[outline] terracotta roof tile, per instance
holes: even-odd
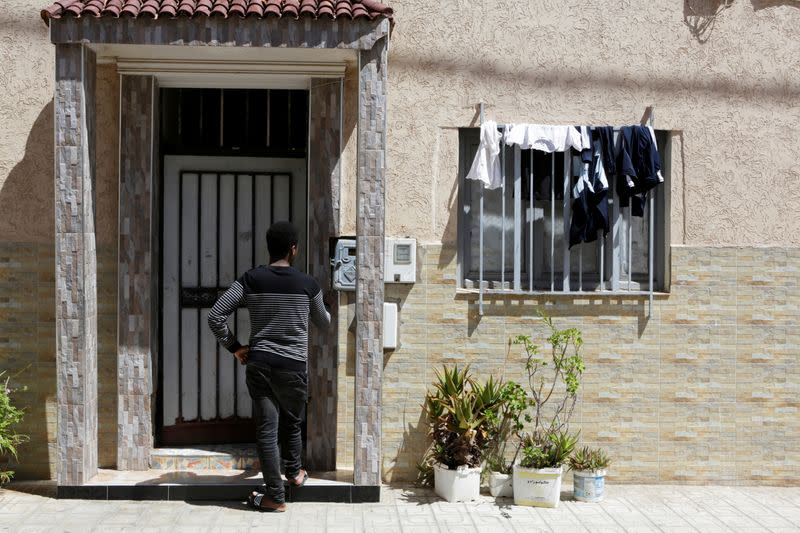
[[[304,17],[319,18],[375,19],[380,17],[392,19],[393,9],[377,0],[57,0],[40,12],[45,22],[64,17],[110,17],[115,18],[123,16],[149,18],[170,18],[178,16],[194,17],[199,16],[246,17],[265,18],[269,16],[296,18]]]

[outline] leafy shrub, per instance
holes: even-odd
[[[7,375],[5,371],[0,371],[0,458],[6,457],[6,462],[11,459],[17,460],[17,445],[22,443],[28,441],[28,436],[17,433],[14,426],[21,422],[23,418],[23,411],[15,406],[12,401],[12,395],[18,390],[11,388],[9,383],[10,379]],[[5,469],[0,465],[0,485],[8,483],[12,478],[15,472]]]
[[[568,425],[577,400],[577,395],[585,365],[580,353],[583,343],[581,331],[575,328],[557,329],[548,315],[539,312],[550,331],[546,341],[550,345],[549,355],[545,357],[530,335],[520,335],[512,339],[513,343],[524,346],[526,359],[525,366],[528,376],[528,401],[533,409],[533,427],[530,432],[518,432],[520,443],[517,453],[521,453],[520,465],[526,468],[555,468],[567,461],[578,441],[578,435],[568,433]]]
[[[534,409],[534,422],[533,433],[544,440],[543,435],[560,432],[567,427],[575,405],[580,382],[585,366],[580,350],[583,345],[582,333],[577,328],[557,329],[549,316],[540,313],[545,324],[549,327],[550,331],[547,341],[550,346],[550,355],[547,359],[541,355],[540,348],[529,335],[520,335],[513,339],[514,344],[521,344],[525,349],[530,399]]]
[[[532,419],[527,410],[531,404],[528,396],[524,389],[517,383],[509,381],[501,389],[501,401],[498,418],[492,421],[491,436],[488,448],[485,454],[486,467],[488,471],[510,474],[513,468],[513,462],[507,459],[507,452],[512,436],[517,435],[524,427],[524,422],[530,423]]]

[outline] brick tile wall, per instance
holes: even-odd
[[[544,330],[534,311],[542,305],[560,327],[575,326],[583,330],[586,370],[578,406],[573,417],[573,429],[580,429],[584,444],[606,446],[614,461],[610,476],[616,482],[793,484],[800,480],[800,362],[800,334],[793,325],[800,319],[800,250],[775,248],[672,248],[672,287],[669,297],[657,299],[652,318],[648,318],[646,299],[606,297],[504,298],[487,305],[485,317],[478,319],[476,302],[456,293],[454,253],[433,244],[419,249],[419,283],[411,287],[387,286],[386,300],[400,302],[401,349],[386,354],[383,387],[383,475],[385,480],[407,480],[415,478],[415,466],[427,445],[421,405],[426,391],[434,379],[433,369],[445,364],[471,364],[476,375],[521,380],[524,368],[519,347],[508,345],[510,336],[529,332],[543,339]],[[349,369],[353,349],[351,340],[340,344],[339,431],[338,465],[349,465],[352,460],[352,377]],[[347,328],[346,319],[340,319],[340,328]]]

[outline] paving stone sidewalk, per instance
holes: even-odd
[[[287,513],[278,515],[257,513],[236,502],[156,502],[60,500],[15,490],[0,490],[0,532],[70,531],[74,532],[157,531],[172,533],[206,531],[325,532],[472,532],[489,533],[507,531],[531,533],[553,531],[576,532],[743,531],[800,532],[800,488],[663,486],[626,486],[608,486],[606,501],[598,505],[564,500],[557,509],[536,509],[513,506],[510,501],[498,503],[487,497],[478,502],[451,504],[439,500],[431,491],[407,486],[384,487],[380,504],[291,504]]]

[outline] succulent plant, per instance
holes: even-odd
[[[484,385],[472,378],[468,366],[462,370],[457,366],[436,372],[437,380],[432,391],[427,394],[425,404],[433,444],[426,459],[429,464],[431,459],[452,469],[462,466],[476,467],[480,465],[484,454],[497,428],[504,400],[502,385],[490,377]]]
[[[605,469],[612,463],[603,450],[599,448],[593,449],[588,447],[584,447],[577,450],[569,459],[569,464],[573,470],[582,471],[593,471]]]

